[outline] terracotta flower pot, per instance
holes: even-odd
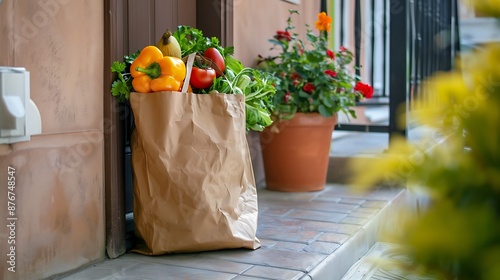
[[[296,113],[293,119],[286,121],[277,122],[260,134],[260,139],[263,158],[266,182],[266,187],[271,190],[291,192],[297,192],[318,191],[324,189],[326,182],[327,171],[329,159],[332,132],[337,122],[337,115],[329,118],[326,118],[317,113]],[[276,128],[280,131],[277,133],[273,132]]]

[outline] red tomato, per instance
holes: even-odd
[[[224,59],[221,54],[216,48],[212,47],[205,50],[204,55],[207,59],[208,58],[214,62],[221,71],[223,73],[225,70],[225,63]],[[217,72],[217,77],[221,76],[219,75],[221,74]]]
[[[216,78],[216,74],[214,69],[210,68],[205,69],[194,67],[193,66],[191,73],[190,83],[192,87],[199,89],[204,89],[210,87],[213,83],[214,79]]]

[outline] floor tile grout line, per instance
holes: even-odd
[[[204,271],[218,272],[221,273],[232,274],[239,275],[240,273],[224,271],[210,269],[197,267],[193,267],[188,265],[183,265],[168,263],[163,262],[156,260],[155,262],[153,258],[148,261],[138,260],[134,259],[135,264],[130,267],[139,265],[139,263],[146,264],[151,264],[163,266],[171,266],[185,268],[190,269],[194,269]],[[256,265],[247,263],[232,261],[227,261],[230,262],[249,265],[252,267]],[[218,260],[220,259],[212,258],[206,258],[209,259],[214,260]],[[247,268],[249,269],[243,270],[246,271],[251,268]],[[111,260],[106,260],[109,261],[113,261]],[[132,253],[128,253],[126,254],[130,254]]]

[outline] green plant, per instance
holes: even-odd
[[[411,190],[418,188],[429,195],[430,204],[415,215],[404,216],[401,232],[393,236],[393,241],[402,245],[402,252],[409,257],[410,263],[401,264],[407,271],[432,275],[437,279],[485,279],[489,280],[500,279],[500,268],[497,263],[500,258],[500,128],[500,72],[497,63],[500,59],[500,43],[491,43],[461,58],[463,65],[450,73],[439,73],[426,82],[428,92],[433,94],[433,103],[421,101],[416,106],[415,114],[420,123],[433,128],[439,133],[447,136],[446,143],[437,145],[431,149],[427,149],[430,145],[423,143],[411,143],[401,140],[392,143],[390,150],[376,162],[371,162],[369,168],[360,161],[353,161],[353,185],[360,187],[367,187],[377,185],[382,181],[397,182],[407,186]],[[500,5],[490,3],[497,8],[490,11],[493,15],[500,11]],[[487,2],[479,1],[482,5]]]
[[[286,28],[277,32],[275,36],[268,41],[273,45],[271,50],[278,50],[280,54],[264,58],[260,54],[258,64],[261,68],[274,74],[275,78],[276,93],[273,99],[272,114],[280,119],[289,119],[297,112],[318,112],[327,118],[337,112],[341,111],[356,118],[354,111],[348,108],[355,106],[357,100],[371,97],[373,93],[373,88],[367,84],[361,83],[359,78],[352,74],[348,66],[353,60],[353,53],[342,46],[336,53],[329,48],[327,37],[331,27],[332,19],[323,12],[318,14],[318,20],[315,25],[319,34],[315,34],[307,24],[307,43],[300,39],[298,33],[293,33],[292,16],[299,12],[291,9]]]

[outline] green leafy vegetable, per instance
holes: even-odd
[[[252,81],[245,91],[246,96],[245,100],[246,104],[247,120],[247,129],[258,131],[263,131],[266,127],[271,125],[273,121],[271,117],[272,104],[272,99],[276,93],[276,89],[273,84],[273,76],[267,72],[259,71],[261,70],[252,69]]]
[[[240,61],[231,56],[226,56],[226,75],[216,79],[208,92],[232,93],[245,95],[246,125],[247,130],[262,131],[268,126],[272,124],[272,120],[270,111],[272,107],[271,101],[276,91],[273,82],[273,77],[270,73],[248,67],[244,67]]]
[[[224,59],[226,68],[223,75],[215,79],[211,87],[197,92],[201,94],[214,93],[241,94],[245,94],[246,124],[247,130],[261,131],[272,123],[270,110],[272,105],[271,101],[276,91],[273,85],[274,81],[271,75],[266,72],[246,67],[237,59],[232,56],[234,53],[234,47],[221,47],[218,39],[214,37],[210,38],[204,36],[201,30],[188,26],[180,25],[173,35],[180,44],[182,57],[186,57],[190,54],[195,53],[202,55],[207,48],[214,47],[220,52]]]
[[[119,102],[123,102],[129,99],[130,93],[133,89],[132,84],[132,78],[130,75],[130,66],[137,56],[139,55],[140,51],[138,51],[130,55],[125,55],[123,62],[116,61],[112,63],[111,68],[111,73],[116,73],[116,77],[111,86],[111,91],[112,95],[118,98]]]
[[[238,73],[243,70],[244,67],[240,61],[235,58],[231,55],[227,55],[225,58],[226,66],[228,68],[237,73]]]
[[[173,34],[176,39],[181,47],[181,56],[184,57],[190,54],[195,53],[202,53],[208,48],[213,47],[219,50],[222,56],[230,55],[234,53],[234,47],[228,47],[224,48],[220,46],[220,42],[218,38],[214,37],[209,38],[204,36],[202,31],[196,28],[184,25],[180,25],[177,29]]]

